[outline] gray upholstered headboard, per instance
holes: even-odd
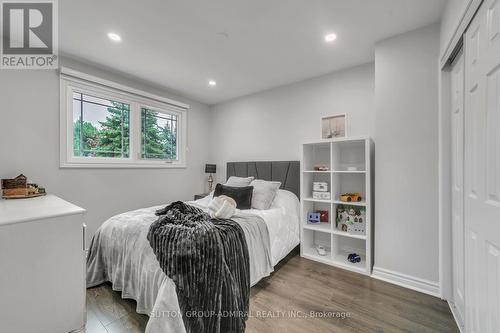
[[[281,188],[289,191],[295,194],[300,198],[300,161],[264,161],[260,162],[227,162],[226,178],[231,176],[246,177],[253,176],[257,179],[261,179],[271,181],[279,181],[282,183]]]

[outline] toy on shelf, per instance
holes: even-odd
[[[310,224],[328,223],[329,221],[329,212],[326,210],[316,210],[318,211],[308,212],[307,219],[307,223]]]
[[[314,165],[314,167],[313,167],[315,171],[329,171],[329,167],[328,167],[324,165]]]
[[[340,201],[345,202],[360,202],[362,201],[362,197],[360,193],[345,193],[340,196]]]
[[[317,245],[316,248],[317,251],[320,256],[325,256],[326,254],[326,250],[324,246],[322,245]]]
[[[316,212],[309,212],[308,214],[307,223],[310,224],[319,224],[321,221],[320,213]]]
[[[361,259],[360,255],[359,255],[355,253],[350,253],[352,254],[349,254],[347,259],[348,259],[349,262],[354,263],[358,263],[362,260]]]
[[[366,211],[364,207],[360,207],[345,205],[340,205],[337,207],[336,224],[337,229],[347,233],[351,234],[366,235]]]
[[[328,223],[329,221],[329,214],[328,210],[317,210],[319,211],[315,211],[320,214],[320,222],[323,223]]]

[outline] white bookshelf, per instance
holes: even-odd
[[[371,275],[373,256],[373,248],[372,205],[372,140],[367,137],[357,137],[306,142],[302,145],[301,174],[301,256],[309,259],[367,275]],[[350,205],[358,207],[364,207],[366,212],[366,221],[365,234],[353,234],[337,229],[336,224],[336,212],[338,205]],[[312,186],[315,181],[328,182],[332,200],[317,200],[312,198]],[[307,224],[307,213],[318,210],[329,210],[329,223],[313,224]],[[361,193],[363,201],[359,202],[346,203],[339,200],[342,193]],[[355,252],[361,256],[361,263],[350,263],[347,258],[348,254]],[[313,166],[319,164],[329,166],[329,171],[315,171]],[[326,256],[319,255],[316,249],[316,245],[323,245],[327,251]],[[352,166],[356,170],[349,170]]]

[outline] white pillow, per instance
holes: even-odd
[[[231,176],[226,182],[224,185],[228,186],[237,187],[244,187],[249,186],[249,185],[254,179],[254,177],[241,177]]]
[[[281,182],[277,182],[260,180],[253,180],[249,186],[253,186],[252,204],[252,208],[262,210],[266,210],[270,208],[278,191],[280,186],[281,186]]]

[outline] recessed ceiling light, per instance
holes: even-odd
[[[121,41],[121,36],[115,33],[111,32],[107,34],[108,38],[112,40],[113,41],[117,42]]]
[[[208,83],[210,86],[216,86],[216,84],[217,84],[215,80],[209,80]]]
[[[336,40],[337,39],[337,35],[333,33],[325,35],[325,38],[324,36],[325,41],[329,43],[330,42],[332,42]]]

